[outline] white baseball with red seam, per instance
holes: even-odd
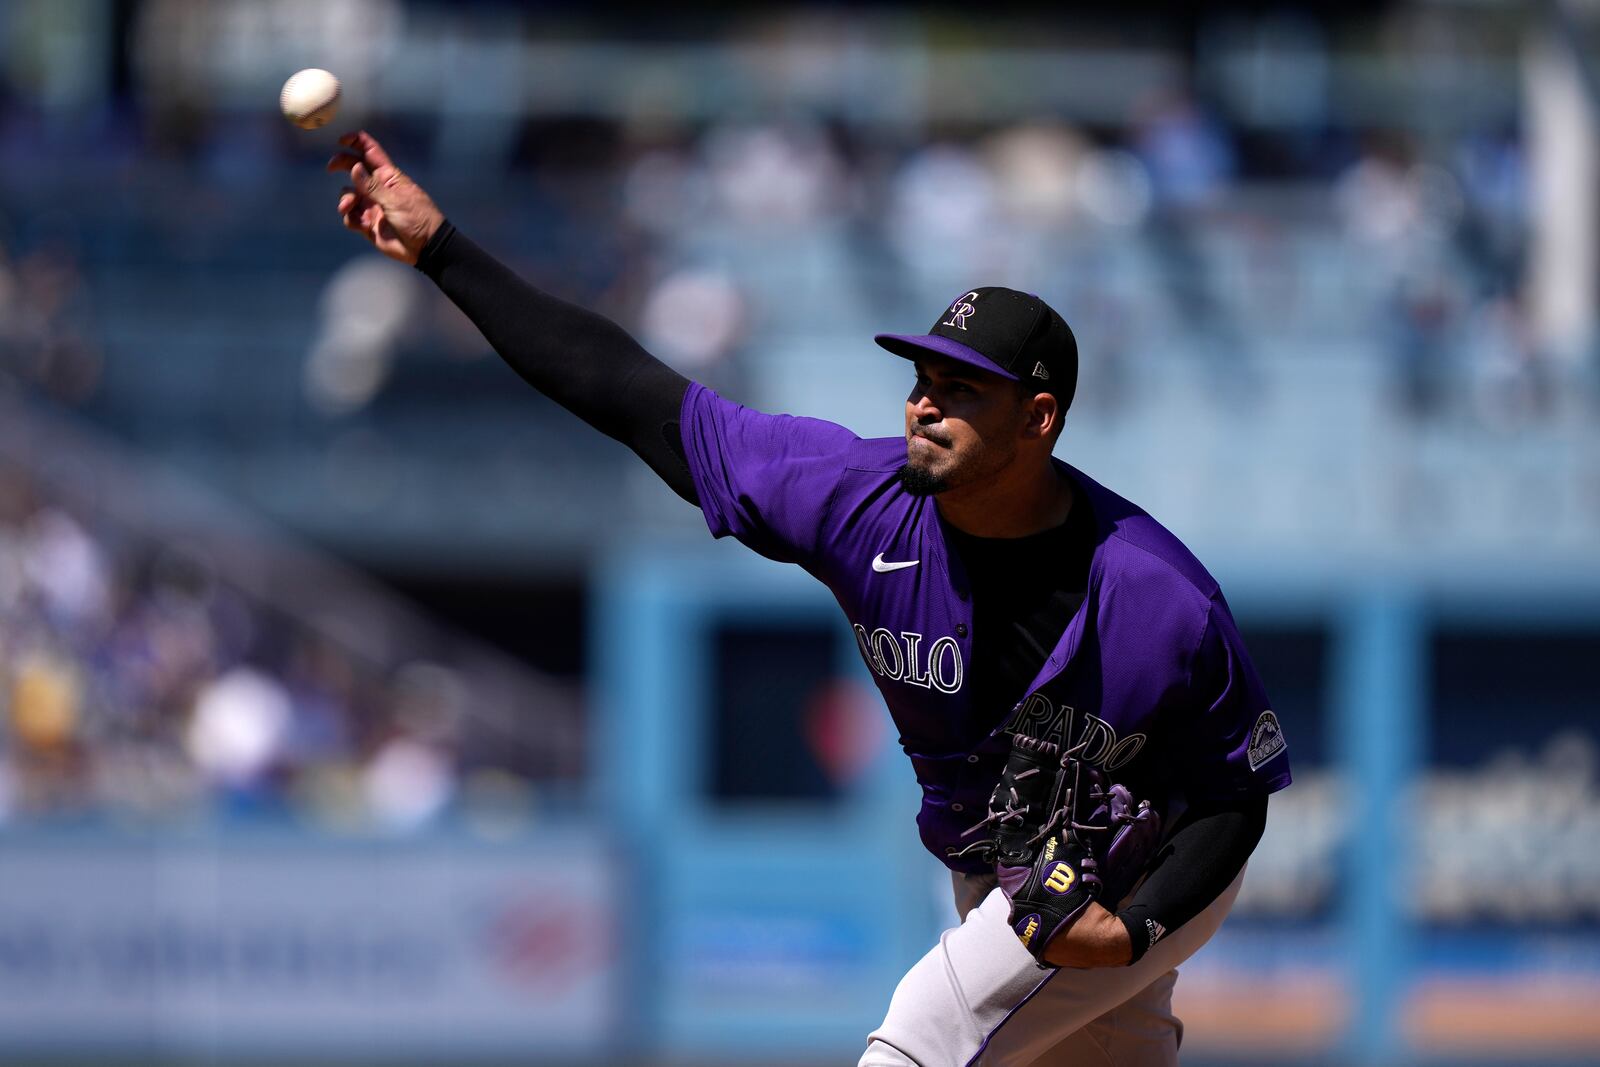
[[[280,107],[286,118],[297,127],[308,130],[320,128],[332,120],[337,112],[340,98],[340,83],[337,77],[328,71],[318,68],[308,68],[297,72],[286,80],[280,94]]]

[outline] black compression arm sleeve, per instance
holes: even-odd
[[[1265,826],[1268,798],[1262,794],[1223,804],[1212,804],[1186,811],[1154,860],[1151,870],[1128,906],[1117,914],[1129,932],[1133,950],[1132,963],[1141,958],[1158,936],[1174,930],[1200,913],[1230,885],[1259,841]]]
[[[524,380],[602,432],[632,448],[680,496],[693,504],[698,500],[687,465],[678,420],[689,381],[650,355],[623,329],[605,317],[562,301],[532,286],[445,222],[431,239],[415,264],[471,319],[495,350]]]

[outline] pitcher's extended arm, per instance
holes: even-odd
[[[399,170],[372,136],[359,131],[340,139],[349,150],[332,157],[328,170],[348,173],[352,184],[343,190],[338,207],[346,227],[362,234],[384,254],[417,267],[464,311],[493,347],[524,380],[602,432],[632,448],[681,498],[698,503],[678,427],[679,412],[689,381],[652,356],[619,326],[602,316],[556,298],[532,286],[456,230],[420,186]]]

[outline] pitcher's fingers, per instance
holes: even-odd
[[[362,196],[375,200],[383,199],[387,196],[385,184],[377,178],[374,172],[362,163],[357,163],[350,168],[350,177],[352,185]]]
[[[338,142],[354,149],[365,161],[369,167],[375,170],[384,166],[393,166],[392,161],[377,140],[364,130],[357,130],[342,136]]]
[[[366,170],[366,166],[358,163],[350,169],[350,183],[363,198],[370,198],[378,189],[378,179],[374,178],[370,170]]]
[[[375,206],[374,202],[369,198],[361,196],[353,189],[345,186],[339,201],[338,208],[340,215],[352,215],[358,219],[369,209]]]
[[[329,173],[347,172],[361,160],[356,155],[341,152],[330,158],[325,168]]]

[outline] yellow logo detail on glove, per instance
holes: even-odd
[[[1055,893],[1060,894],[1067,892],[1075,880],[1075,872],[1067,863],[1058,861],[1050,874],[1045,878],[1043,883],[1045,888]]]

